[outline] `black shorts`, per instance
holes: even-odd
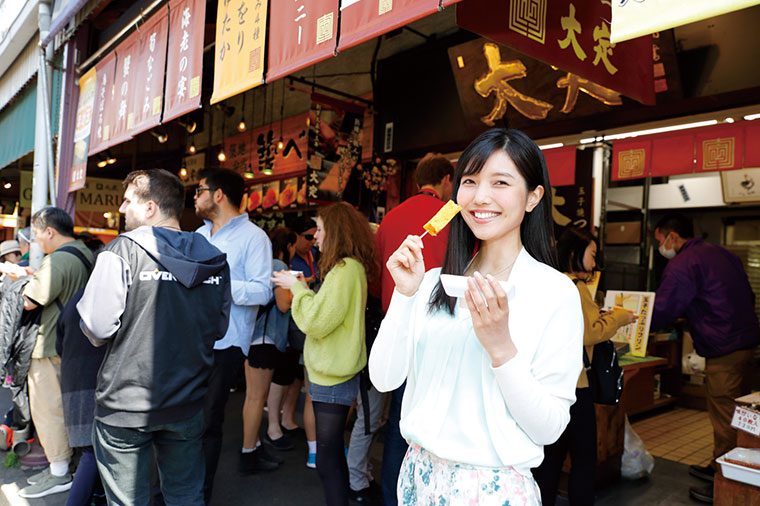
[[[279,356],[281,354],[273,344],[257,344],[250,347],[248,355],[248,363],[252,368],[265,369],[276,369],[278,363],[280,359]]]
[[[284,352],[279,352],[279,358],[272,380],[273,383],[282,386],[289,386],[295,379],[304,380],[303,366],[299,363],[300,356],[300,352],[289,348]]]

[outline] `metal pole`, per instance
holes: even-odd
[[[49,194],[49,200],[52,206],[56,206],[56,201],[57,187],[55,178],[54,163],[54,158],[52,146],[52,132],[50,122],[50,103],[48,93],[43,93],[43,111],[44,117],[43,119],[45,135],[45,144],[44,148],[46,152],[48,180]],[[42,86],[45,90],[51,90],[48,79],[47,72],[41,72],[39,77],[43,79]],[[40,63],[41,67],[47,67],[47,62],[45,52],[41,51],[40,55],[41,61]]]
[[[35,127],[35,142],[33,172],[32,207],[33,214],[46,206],[48,202],[49,177],[50,151],[49,145],[51,140],[47,134],[49,117],[45,113],[46,105],[49,101],[50,90],[45,86],[50,82],[47,78],[48,67],[43,51],[39,59],[37,87]],[[49,0],[41,0],[38,7],[38,20],[39,34],[41,39],[45,37],[49,31],[50,21],[50,5]],[[38,269],[42,261],[43,253],[35,241],[30,246],[30,266]]]

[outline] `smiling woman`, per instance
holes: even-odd
[[[540,493],[529,471],[543,460],[543,445],[554,443],[567,425],[581,363],[583,320],[578,293],[571,280],[557,271],[551,216],[551,190],[542,152],[526,135],[514,130],[492,129],[475,139],[461,156],[454,179],[453,196],[463,211],[452,219],[443,268],[425,271],[420,237],[410,235],[386,263],[397,288],[372,350],[369,363],[372,382],[379,391],[393,390],[407,381],[401,413],[401,434],[411,444],[400,473],[398,488],[399,504],[540,504]],[[467,276],[467,288],[460,300],[446,294],[440,280],[442,274]]]

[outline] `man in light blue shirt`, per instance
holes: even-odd
[[[232,302],[228,332],[214,346],[214,362],[204,409],[206,424],[203,442],[206,465],[204,492],[206,503],[210,502],[214,478],[221,450],[225,406],[241,367],[248,353],[259,307],[267,304],[272,297],[270,280],[272,269],[272,245],[265,232],[251,222],[246,214],[240,214],[239,209],[244,191],[244,182],[241,176],[230,170],[203,170],[195,195],[195,211],[206,222],[197,231],[219,249],[226,254],[230,269]],[[277,464],[262,462],[262,466],[276,468]]]

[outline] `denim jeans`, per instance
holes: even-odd
[[[392,396],[386,430],[383,456],[381,486],[384,506],[394,506],[398,505],[397,496],[397,485],[401,466],[408,447],[407,443],[401,435],[399,425],[402,401],[406,384],[405,382],[402,386],[392,392]]]
[[[188,420],[137,428],[114,427],[95,420],[93,428],[93,443],[99,471],[109,504],[129,506],[143,506],[151,503],[151,463],[154,451],[158,466],[162,493],[167,506],[204,506],[203,487],[205,467],[201,441],[204,428],[204,413],[200,411]]]
[[[356,374],[355,376],[345,382],[330,386],[318,385],[310,381],[309,386],[309,393],[314,402],[320,402],[328,404],[337,404],[351,407],[356,400],[359,390],[360,375]]]

